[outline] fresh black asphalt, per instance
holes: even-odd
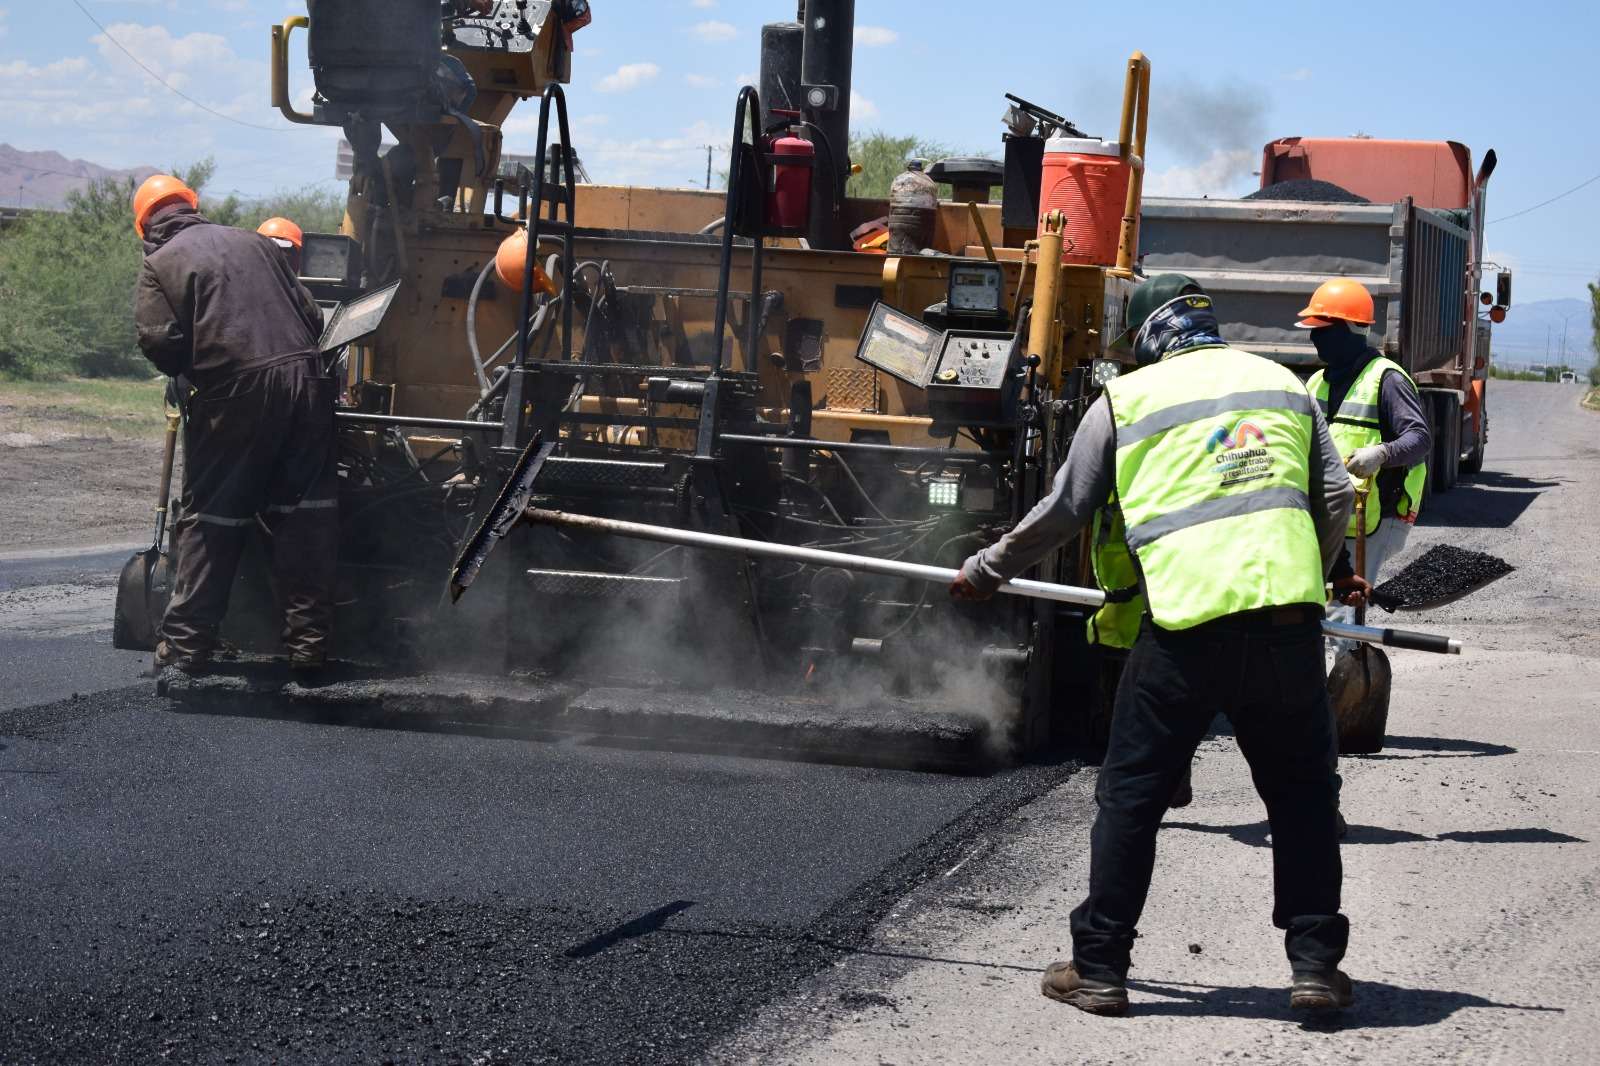
[[[864,939],[872,924],[916,881],[956,860],[1006,814],[1072,772],[1069,766],[1037,766],[984,779],[611,747],[580,739],[554,742],[176,712],[143,685],[0,714],[0,1061],[367,1062],[678,1062],[690,1059]]]
[[[110,610],[106,608],[104,628],[96,632],[59,636],[40,636],[0,625],[0,710],[27,706],[130,685],[150,658],[144,653],[117,651],[111,647]],[[119,550],[0,559],[0,597],[43,586],[80,586],[104,588],[108,604],[116,576],[131,550]]]

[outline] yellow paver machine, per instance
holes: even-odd
[[[831,565],[654,542],[578,524],[501,522],[458,603],[449,594],[451,567],[479,548],[489,513],[516,473],[534,509],[948,568],[1016,523],[1046,493],[1084,411],[1122,358],[1112,349],[1133,284],[1150,66],[1139,53],[1128,60],[1116,137],[1089,137],[1061,115],[1010,96],[994,156],[910,165],[887,201],[847,197],[853,0],[806,0],[796,20],[763,27],[760,80],[733,99],[725,191],[608,186],[587,182],[565,102],[576,32],[608,12],[566,0],[309,0],[307,13],[272,28],[273,104],[293,122],[343,128],[351,174],[344,232],[305,237],[305,281],[338,309],[328,353],[347,384],[339,412],[342,532],[336,647],[349,672],[315,690],[274,680],[248,653],[270,654],[276,638],[270,579],[259,558],[241,574],[224,632],[243,653],[233,675],[168,688],[196,701],[229,692],[384,713],[426,713],[550,731],[832,758],[950,765],[1013,759],[1092,732],[1108,668],[1084,636],[1089,604],[1012,597],[959,605],[925,581]],[[1030,578],[1092,586],[1084,544],[1054,554]],[[315,91],[305,111],[291,97],[291,40],[304,32]],[[521,102],[537,109],[537,123],[510,117]]]

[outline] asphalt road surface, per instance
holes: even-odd
[[[714,1055],[724,1061],[803,1063],[1451,1062],[1504,1063],[1595,1061],[1600,1030],[1600,584],[1600,414],[1581,410],[1577,387],[1498,381],[1491,386],[1491,440],[1485,472],[1430,502],[1399,564],[1442,542],[1500,555],[1519,569],[1468,599],[1393,623],[1457,635],[1469,643],[1462,658],[1393,652],[1394,692],[1385,752],[1341,761],[1343,809],[1352,826],[1342,849],[1357,1007],[1337,1019],[1311,1023],[1290,1013],[1280,934],[1269,924],[1271,868],[1265,817],[1231,737],[1207,740],[1195,771],[1195,804],[1169,813],[1160,841],[1156,875],[1134,956],[1129,1018],[1097,1019],[1042,997],[1037,984],[1043,966],[1069,954],[1068,918],[1087,882],[1087,811],[1094,775],[1078,774],[977,839],[968,862],[915,888],[848,959],[767,1008]]]
[[[1263,818],[1230,737],[1208,740],[1196,769],[1196,804],[1169,817],[1134,968],[1132,1017],[1093,1019],[1038,995],[1038,970],[1067,951],[1067,913],[1083,893],[1094,774],[1051,765],[980,779],[480,736],[350,728],[273,719],[175,713],[131,680],[140,658],[111,651],[103,620],[120,551],[104,557],[0,562],[0,1062],[154,1061],[642,1062],[1583,1061],[1600,1035],[1597,876],[1600,863],[1600,570],[1592,564],[1600,501],[1600,417],[1577,409],[1577,389],[1496,381],[1487,472],[1432,503],[1401,562],[1442,541],[1502,555],[1519,570],[1471,599],[1403,622],[1466,638],[1462,659],[1396,653],[1389,747],[1378,757],[1344,760],[1346,901],[1359,1006],[1340,1021],[1306,1025],[1287,1011],[1281,936],[1268,925],[1270,858]]]
[[[110,620],[117,574],[135,546],[113,548],[0,555],[0,663],[4,664],[3,684],[0,688],[0,710],[28,706],[133,684],[150,657],[111,648]]]
[[[616,748],[580,738],[566,742],[355,728],[262,718],[173,712],[137,674],[147,657],[109,649],[112,580],[127,551],[96,555],[0,560],[0,652],[6,665],[0,724],[0,1062],[168,1061],[291,1061],[656,1062],[689,1060],[734,1032],[759,1009],[858,946],[910,885],[954,863],[991,825],[1073,773],[1067,765],[975,778]]]

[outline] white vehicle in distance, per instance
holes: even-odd
[[[1564,384],[1575,384],[1578,380],[1575,371],[1564,371],[1560,374],[1559,383]]]

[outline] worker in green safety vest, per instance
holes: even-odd
[[[1340,911],[1341,870],[1336,833],[1335,737],[1326,692],[1320,631],[1326,575],[1342,549],[1354,493],[1324,419],[1298,379],[1284,367],[1224,344],[1210,299],[1191,278],[1170,274],[1152,278],[1133,293],[1127,318],[1139,371],[1111,380],[1079,425],[1051,493],[1013,530],[966,561],[950,592],[959,599],[983,599],[1103,515],[1096,564],[1107,588],[1126,588],[1127,571],[1108,573],[1114,541],[1125,545],[1142,604],[1131,652],[1117,690],[1107,751],[1099,776],[1088,896],[1072,915],[1073,957],[1045,970],[1043,994],[1092,1013],[1121,1015],[1127,1008],[1126,973],[1152,873],[1157,831],[1175,787],[1216,713],[1227,714],[1269,814],[1274,852],[1274,924],[1284,929],[1293,978],[1292,1007],[1338,1009],[1352,1002],[1350,980],[1337,968],[1345,953],[1349,924]],[[1133,634],[1126,612],[1115,609],[1096,618],[1124,639]]]
[[[1433,441],[1416,386],[1404,369],[1369,344],[1369,330],[1375,320],[1375,304],[1369,289],[1351,278],[1332,278],[1316,288],[1296,325],[1307,330],[1326,368],[1313,374],[1306,385],[1329,423],[1331,433],[1351,476],[1358,481],[1376,478],[1376,492],[1366,507],[1365,583],[1377,584],[1382,566],[1401,552],[1419,513]],[[1333,605],[1329,616],[1340,621],[1354,621],[1354,607]],[[1356,521],[1353,515],[1346,535],[1349,558],[1354,558]],[[1336,565],[1335,576],[1341,578],[1353,572],[1348,557]],[[1337,652],[1354,646],[1351,641],[1334,641]]]

